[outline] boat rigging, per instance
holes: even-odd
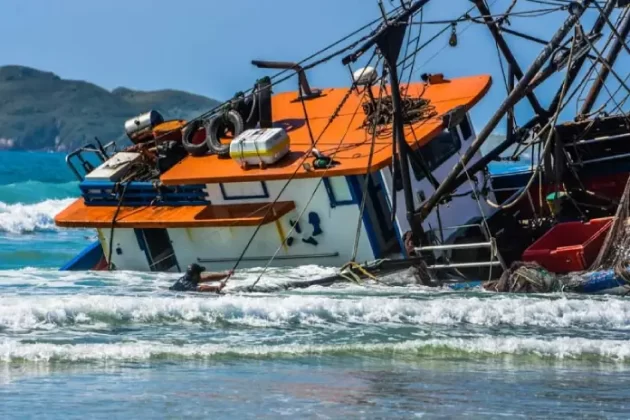
[[[382,272],[414,265],[434,280],[495,279],[502,274],[518,277],[509,265],[534,254],[533,249],[566,220],[587,224],[598,217],[614,217],[629,171],[621,170],[612,193],[597,186],[599,161],[627,158],[620,142],[610,158],[601,157],[602,148],[629,134],[628,115],[621,110],[629,97],[616,101],[617,92],[628,90],[627,77],[613,68],[620,54],[628,51],[629,9],[615,0],[600,5],[597,1],[522,1],[538,7],[524,11],[515,0],[501,13],[493,13],[484,0],[475,0],[465,13],[450,20],[428,20],[425,8],[429,0],[400,3],[389,11],[378,1],[382,16],[298,63],[255,60],[251,63],[260,69],[280,69],[280,73],[257,80],[254,86],[191,121],[166,120],[155,111],[128,121],[125,128],[134,145],[118,153],[112,144],[86,147],[70,154],[67,161],[78,160],[82,168],[71,167],[81,182],[82,197],[55,218],[60,226],[97,228],[100,240],[90,252],[112,268],[182,271],[180,266],[198,262],[229,269],[266,263],[256,285],[271,264],[314,264],[343,266],[340,277],[370,276],[366,267]],[[443,74],[424,74],[415,82],[419,52],[443,36],[448,36],[447,47],[458,48],[458,24],[466,22],[488,28],[499,55],[507,96],[477,135],[467,113],[490,89],[490,76],[450,78]],[[553,13],[565,13],[565,20],[548,42],[508,27],[514,18],[530,18]],[[337,60],[350,71],[351,83],[347,89],[314,88],[308,83],[308,70]],[[526,149],[538,158],[527,172],[495,174],[488,168],[514,145],[515,150],[506,160],[517,161]],[[523,70],[503,35],[507,34],[545,45],[534,61]],[[544,107],[535,90],[560,71],[566,73],[548,108]],[[480,150],[504,118],[507,122],[505,139],[481,155]],[[559,123],[560,114],[577,95],[583,102],[574,122]],[[518,128],[514,108],[526,99],[534,116]],[[295,77],[297,91],[273,94],[274,87]],[[586,10],[599,14],[588,33],[580,23]],[[423,25],[445,25],[424,43]],[[579,97],[599,65],[600,71],[585,98]],[[596,112],[592,110],[603,90],[610,97]],[[83,157],[92,152],[102,162],[98,169]],[[619,86],[613,95],[605,85],[610,76]],[[84,256],[69,264],[68,268],[88,265]],[[581,70],[587,61],[592,63],[585,77]],[[603,49],[595,45],[609,32]],[[378,261],[363,267],[358,261]],[[614,116],[603,113],[613,105]]]

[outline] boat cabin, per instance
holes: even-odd
[[[390,95],[388,84],[381,93],[376,86],[323,89],[306,100],[295,91],[270,95],[266,106],[262,95],[256,124],[247,128],[248,109],[239,113],[244,126],[233,114],[195,125],[192,134],[186,122],[166,121],[153,115],[135,125],[151,127],[142,131],[145,139],[114,155],[97,146],[70,154],[69,162],[90,153],[99,156],[100,167],[72,166],[80,180],[81,197],[56,216],[55,223],[64,228],[96,228],[106,263],[118,269],[146,271],[182,271],[190,263],[202,263],[210,270],[224,270],[241,260],[241,267],[278,266],[318,265],[339,267],[352,259],[365,261],[388,257],[407,258],[403,237],[410,229],[403,195],[400,162],[391,159],[394,153],[391,120],[371,122],[369,113],[377,101]],[[488,75],[418,82],[402,86],[405,98],[420,104],[417,118],[405,125],[405,139],[411,153],[408,163],[415,207],[419,206],[459,159],[461,154],[476,136],[468,112],[487,92],[492,82]],[[442,243],[452,242],[462,227],[478,222],[492,210],[471,197],[474,185],[484,181],[474,178],[449,202],[442,205],[423,222],[424,231],[433,231]],[[168,142],[142,149],[164,133],[164,124],[185,129],[169,131]],[[458,118],[443,118],[456,110]],[[417,162],[424,162],[431,176],[424,170]],[[160,154],[171,156],[166,164]],[[182,154],[182,143],[190,147]],[[230,111],[240,111],[236,105]]]

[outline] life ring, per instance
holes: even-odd
[[[206,154],[209,150],[209,148],[206,139],[199,142],[195,142],[195,136],[199,131],[200,128],[203,128],[203,120],[194,120],[183,129],[182,138],[182,143],[184,148],[190,155],[195,156],[201,156]]]
[[[231,131],[233,138],[235,138],[244,131],[245,127],[243,119],[239,112],[233,109],[213,117],[205,124],[206,132],[206,146],[212,151],[221,157],[225,157],[229,156],[230,144],[221,143],[221,137],[225,136],[226,131]]]

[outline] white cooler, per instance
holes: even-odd
[[[140,153],[130,152],[119,152],[102,164],[97,168],[84,177],[85,179],[91,181],[108,181],[117,182],[126,174],[131,164],[140,158]]]
[[[266,128],[262,129],[253,129],[247,130],[242,133],[233,140],[230,145],[230,157],[243,166],[252,165],[261,166],[272,165],[284,157],[290,150],[290,140],[288,135],[283,128]]]

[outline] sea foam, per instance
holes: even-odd
[[[619,299],[593,300],[563,299],[547,299],[520,297],[489,299],[458,297],[427,300],[376,297],[346,298],[301,295],[281,296],[251,296],[237,295],[196,297],[78,295],[64,296],[0,296],[0,328],[10,332],[26,332],[41,329],[62,329],[79,325],[162,324],[230,324],[257,327],[278,327],[317,326],[337,329],[352,325],[363,325],[369,327],[412,326],[423,327],[444,326],[457,328],[468,325],[493,328],[500,327],[546,328],[577,333],[587,329],[596,332],[600,329],[622,331],[630,330],[630,302]]]
[[[74,201],[74,199],[50,199],[34,204],[7,204],[0,201],[0,232],[4,232],[12,234],[17,234],[57,230],[54,222],[54,217],[62,210]]]
[[[100,344],[77,344],[23,343],[16,340],[7,339],[0,341],[0,362],[72,362],[145,361],[155,359],[196,359],[247,358],[266,358],[335,355],[376,355],[382,357],[403,358],[457,354],[475,354],[483,357],[512,356],[532,356],[556,359],[568,359],[589,358],[623,362],[630,359],[630,342],[626,340],[595,340],[582,338],[559,337],[550,339],[536,338],[483,336],[469,339],[445,339],[411,340],[395,343],[312,345],[308,344],[254,345],[213,344],[192,344],[178,345],[158,342],[142,341]]]

